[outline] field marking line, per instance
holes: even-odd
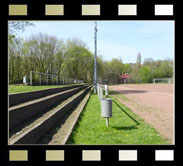
[[[175,96],[167,93],[163,93],[155,91],[153,91],[149,89],[136,89],[122,86],[124,87],[121,88],[124,88],[134,90],[143,90],[148,92],[151,93],[163,95],[174,97],[172,96]]]

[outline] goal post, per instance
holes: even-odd
[[[153,81],[154,84],[162,83],[166,83],[170,84],[171,82],[171,78],[154,78]]]

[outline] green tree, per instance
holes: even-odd
[[[148,66],[142,66],[140,70],[139,71],[139,76],[143,83],[150,83],[152,80],[152,75],[151,68]]]
[[[93,78],[93,74],[91,77],[91,73],[93,73],[93,54],[87,49],[86,44],[82,41],[76,38],[71,39],[67,40],[66,45],[67,50],[66,52],[66,56],[64,68],[63,72],[66,78],[67,77],[84,80],[91,81]]]
[[[121,59],[113,58],[111,61],[107,62],[105,62],[104,73],[105,78],[111,83],[114,83],[115,84],[119,82],[119,77],[121,73],[122,75],[123,71],[123,64]]]
[[[22,47],[22,39],[12,38],[10,41],[8,46],[9,52],[8,61],[9,59],[9,77],[10,83],[18,83],[22,77],[22,72],[19,71],[22,71],[22,51],[21,53]]]
[[[130,64],[123,64],[123,73],[131,73],[132,72],[132,68]]]

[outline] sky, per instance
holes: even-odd
[[[118,58],[122,59],[123,63],[136,63],[137,55],[140,51],[142,62],[148,58],[152,58],[155,60],[174,59],[174,21],[97,21],[97,26],[98,30],[97,35],[97,47],[98,55],[102,55],[103,60],[108,61],[114,58]],[[36,26],[32,27],[27,27],[24,32],[20,32],[16,35],[25,39],[27,39],[33,34],[41,33],[51,35],[63,40],[66,41],[66,39],[79,38],[86,43],[89,50],[94,53],[94,21],[31,21]]]

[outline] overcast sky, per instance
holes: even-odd
[[[98,41],[97,39],[98,45],[98,54],[102,55],[104,60],[110,60],[113,58],[121,58],[124,63],[132,63],[136,62],[136,58],[139,51],[141,53],[142,61],[147,58],[153,58],[154,60],[163,59],[174,59],[174,21],[98,21]],[[32,21],[35,25],[35,27],[27,27],[23,33],[18,33],[18,36],[27,39],[30,35],[40,33],[44,33],[55,36],[59,39],[65,40],[69,38],[77,37],[87,43],[87,47],[94,53],[94,21]]]

